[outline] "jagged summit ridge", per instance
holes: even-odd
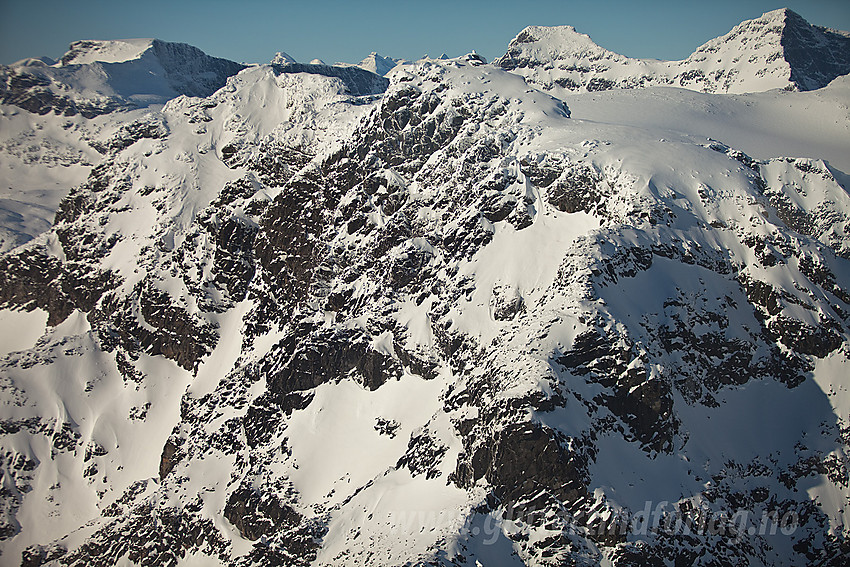
[[[473,565],[495,554],[525,566],[651,564],[661,557],[706,567],[727,564],[771,565],[822,557],[839,566],[847,531],[839,519],[848,497],[845,368],[849,342],[850,198],[821,160],[781,158],[759,161],[718,141],[572,118],[563,102],[471,54],[453,59],[424,60],[395,70],[384,95],[358,98],[345,93],[338,78],[285,70],[286,65],[251,66],[207,99],[180,97],[146,113],[109,140],[103,162],[64,200],[50,232],[0,258],[0,316],[38,328],[30,343],[0,358],[0,448],[10,496],[0,502],[0,540],[6,557],[21,558],[28,566],[198,563],[234,567],[289,565]],[[798,514],[794,537],[768,532],[737,538],[651,531],[640,546],[599,526],[597,514],[638,513],[649,499],[678,513]],[[54,511],[54,524],[36,525],[44,510]],[[782,93],[790,100],[808,99],[811,93]],[[806,490],[824,486],[817,501]]]
[[[708,41],[683,61],[664,61],[630,58],[605,49],[570,26],[547,27],[535,26],[526,28],[510,42],[507,53],[495,62],[501,67],[523,75],[532,83],[548,90],[588,91],[670,85],[704,92],[735,93],[763,91],[778,88],[798,90],[811,90],[823,87],[836,77],[850,73],[850,36],[846,33],[811,25],[792,10],[782,9],[766,13],[756,19],[743,22],[723,36]]]

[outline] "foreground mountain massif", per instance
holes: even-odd
[[[0,257],[0,551],[9,565],[795,565],[844,565],[850,551],[850,434],[847,371],[850,348],[850,85],[846,34],[810,26],[792,11],[780,10],[742,24],[680,63],[636,62],[602,51],[571,29],[534,27],[521,32],[494,66],[477,55],[406,63],[372,54],[357,67],[297,63],[283,52],[271,64],[246,66],[207,56],[188,46],[145,40],[76,43],[59,63],[34,59],[3,68],[1,159],[4,254]]]

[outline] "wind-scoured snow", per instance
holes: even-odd
[[[107,63],[119,63],[141,58],[145,52],[152,49],[155,39],[140,39],[112,40],[107,41],[93,40],[82,40],[71,43],[68,52],[60,59],[58,66],[91,64],[96,62]]]

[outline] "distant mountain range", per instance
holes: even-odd
[[[593,91],[654,86],[674,86],[703,92],[724,93],[758,92],[771,89],[812,90],[826,86],[832,79],[850,72],[850,34],[811,25],[791,10],[779,9],[738,25],[726,35],[705,43],[684,61],[664,61],[629,58],[602,48],[570,26],[547,27],[533,26],[526,28],[511,41],[506,54],[495,61],[496,65],[525,77],[531,84],[555,93]],[[189,45],[144,39],[109,41],[77,41],[58,62],[39,57],[0,67],[0,102],[38,113],[80,114],[87,116],[163,102],[178,95],[209,96],[245,66],[235,62],[209,56]],[[373,53],[355,66],[383,76],[403,61]],[[291,64],[297,61],[281,51],[272,63]]]
[[[569,26],[549,27],[532,26],[525,29],[510,43],[507,53],[494,63],[505,69],[523,75],[531,84],[552,92],[575,91],[594,91],[655,86],[674,86],[708,93],[740,93],[764,91],[777,88],[793,90],[814,90],[825,86],[836,77],[850,73],[850,34],[811,25],[790,9],[780,9],[742,23],[725,35],[707,42],[684,61],[664,61],[628,58],[598,46],[588,37]]]

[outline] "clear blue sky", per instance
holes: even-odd
[[[268,62],[276,51],[285,51],[301,62],[319,58],[327,62],[357,62],[372,51],[413,60],[425,54],[458,56],[474,49],[490,60],[504,53],[509,41],[526,25],[572,25],[604,47],[629,56],[681,60],[707,40],[725,33],[742,20],[756,18],[763,12],[786,6],[802,15],[811,23],[850,31],[850,0],[762,0],[648,1],[624,0],[466,1],[461,0],[420,2],[381,0],[369,2],[330,0],[293,1],[253,0],[139,0],[0,0],[0,63],[7,64],[25,57],[39,56],[60,57],[72,40],[150,37],[193,44],[209,54],[245,62]]]

